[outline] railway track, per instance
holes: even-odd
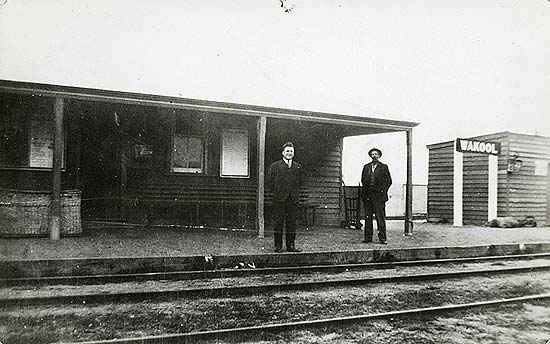
[[[128,302],[137,302],[147,300],[153,300],[157,301],[186,298],[214,298],[234,296],[253,295],[274,292],[325,289],[335,287],[350,287],[381,283],[394,283],[442,280],[505,274],[516,274],[543,271],[550,271],[550,263],[514,267],[494,267],[482,269],[466,270],[454,270],[445,272],[404,274],[395,276],[380,276],[360,278],[335,278],[311,281],[267,283],[226,285],[205,287],[205,286],[165,289],[161,290],[121,291],[116,288],[109,292],[103,291],[97,292],[92,289],[85,293],[78,293],[64,294],[63,289],[56,294],[47,296],[37,295],[22,296],[10,297],[0,297],[0,308],[10,307],[55,304],[86,304]]]
[[[222,284],[231,283],[235,285],[219,285],[199,276],[202,287],[138,291],[142,285],[154,286],[156,282],[133,282],[133,291],[119,291],[119,284],[113,284],[111,293],[94,289],[99,286],[87,286],[91,292],[65,295],[64,286],[44,287],[55,291],[51,295],[32,295],[42,287],[12,287],[24,297],[0,297],[0,321],[10,326],[49,326],[51,333],[48,340],[37,341],[23,336],[20,342],[47,342],[100,344],[115,343],[183,343],[256,340],[268,336],[285,336],[297,330],[308,330],[318,328],[320,332],[347,331],[349,325],[365,326],[372,321],[391,321],[402,318],[404,322],[424,316],[431,320],[455,312],[481,308],[503,310],[508,305],[529,302],[537,302],[550,309],[550,290],[547,286],[550,279],[550,260],[543,254],[506,257],[493,257],[393,263],[361,264],[364,275],[379,274],[375,276],[360,278],[338,278],[338,276],[355,276],[358,272],[330,275],[321,267],[264,269],[256,278],[247,276],[254,271],[245,271],[240,281],[222,278]],[[275,283],[267,283],[280,278],[271,274],[286,273],[300,275],[301,281],[297,282],[282,279]],[[401,275],[385,276],[394,272],[386,269],[405,265]],[[321,274],[301,274],[306,268]],[[348,265],[341,265],[336,271],[351,269]],[[281,307],[290,307],[290,313],[280,312]],[[60,329],[70,329],[61,336],[56,333]],[[70,285],[68,290],[79,291],[80,287]],[[97,330],[90,331],[91,326],[96,322]],[[379,303],[390,296],[391,302]],[[264,278],[266,283],[254,283]],[[107,340],[95,340],[101,338],[119,338]],[[297,317],[291,315],[304,310]],[[130,323],[133,330],[125,330]],[[140,319],[135,323],[129,317]],[[230,271],[239,274],[241,270]]]
[[[328,265],[258,268],[230,269],[214,270],[192,271],[155,272],[143,273],[121,274],[89,275],[79,276],[55,276],[20,278],[0,278],[0,287],[31,285],[55,285],[59,284],[74,285],[83,285],[109,283],[116,283],[140,281],[179,280],[207,279],[240,277],[260,275],[269,275],[285,273],[338,272],[351,270],[355,271],[369,269],[391,269],[396,267],[413,266],[428,266],[448,264],[482,262],[516,260],[526,260],[550,257],[550,253],[537,253],[535,254],[523,254],[495,256],[443,259],[421,260],[369,263],[342,264]]]
[[[518,297],[468,303],[447,305],[435,307],[419,308],[371,314],[364,314],[352,316],[294,322],[290,322],[258,326],[222,329],[218,330],[156,336],[152,336],[137,338],[125,338],[113,340],[106,340],[79,342],[59,342],[58,344],[147,344],[163,344],[192,343],[207,340],[216,340],[231,339],[233,342],[237,338],[245,339],[249,337],[256,336],[267,332],[271,333],[288,331],[300,329],[307,329],[334,326],[348,326],[353,323],[366,322],[371,320],[380,319],[404,317],[413,315],[417,316],[429,314],[441,314],[474,308],[489,307],[524,302],[529,302],[543,300],[550,300],[550,293]]]

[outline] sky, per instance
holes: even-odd
[[[427,184],[427,144],[503,131],[550,136],[550,0],[408,0],[343,0],[286,0],[291,11],[285,12],[279,0],[206,1],[202,0],[170,1],[0,0],[0,79],[14,80],[157,94],[411,121],[421,123],[413,131],[413,183]],[[344,179],[350,186],[358,183],[362,165],[370,160],[366,153],[373,145],[383,150],[382,161],[387,162],[397,184],[405,181],[405,133],[346,138],[344,150]]]

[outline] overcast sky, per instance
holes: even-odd
[[[422,124],[413,131],[415,183],[427,183],[427,144],[502,131],[550,136],[550,2],[546,0],[425,0],[364,0],[350,1],[294,0],[294,9],[286,13],[278,0],[198,1],[88,1],[0,0],[0,79],[6,79],[178,96],[414,121]],[[367,163],[366,149],[376,145],[384,150],[382,161],[388,162],[397,182],[404,182],[405,143],[403,134],[346,139],[344,175],[348,184],[356,184],[362,164]]]

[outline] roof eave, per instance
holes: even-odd
[[[201,100],[170,96],[126,92],[122,91],[106,90],[68,86],[33,83],[0,79],[0,90],[23,94],[33,94],[56,97],[103,102],[131,104],[171,108],[178,108],[190,110],[229,114],[238,114],[252,116],[264,116],[274,118],[294,119],[325,123],[384,129],[388,131],[398,131],[409,130],[420,124],[415,122],[391,120],[378,118],[310,111],[288,109],[205,100]]]

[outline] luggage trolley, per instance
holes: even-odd
[[[340,228],[346,228],[361,229],[362,225],[360,221],[361,198],[360,200],[361,186],[346,186],[342,180],[343,197],[345,220],[340,221]]]

